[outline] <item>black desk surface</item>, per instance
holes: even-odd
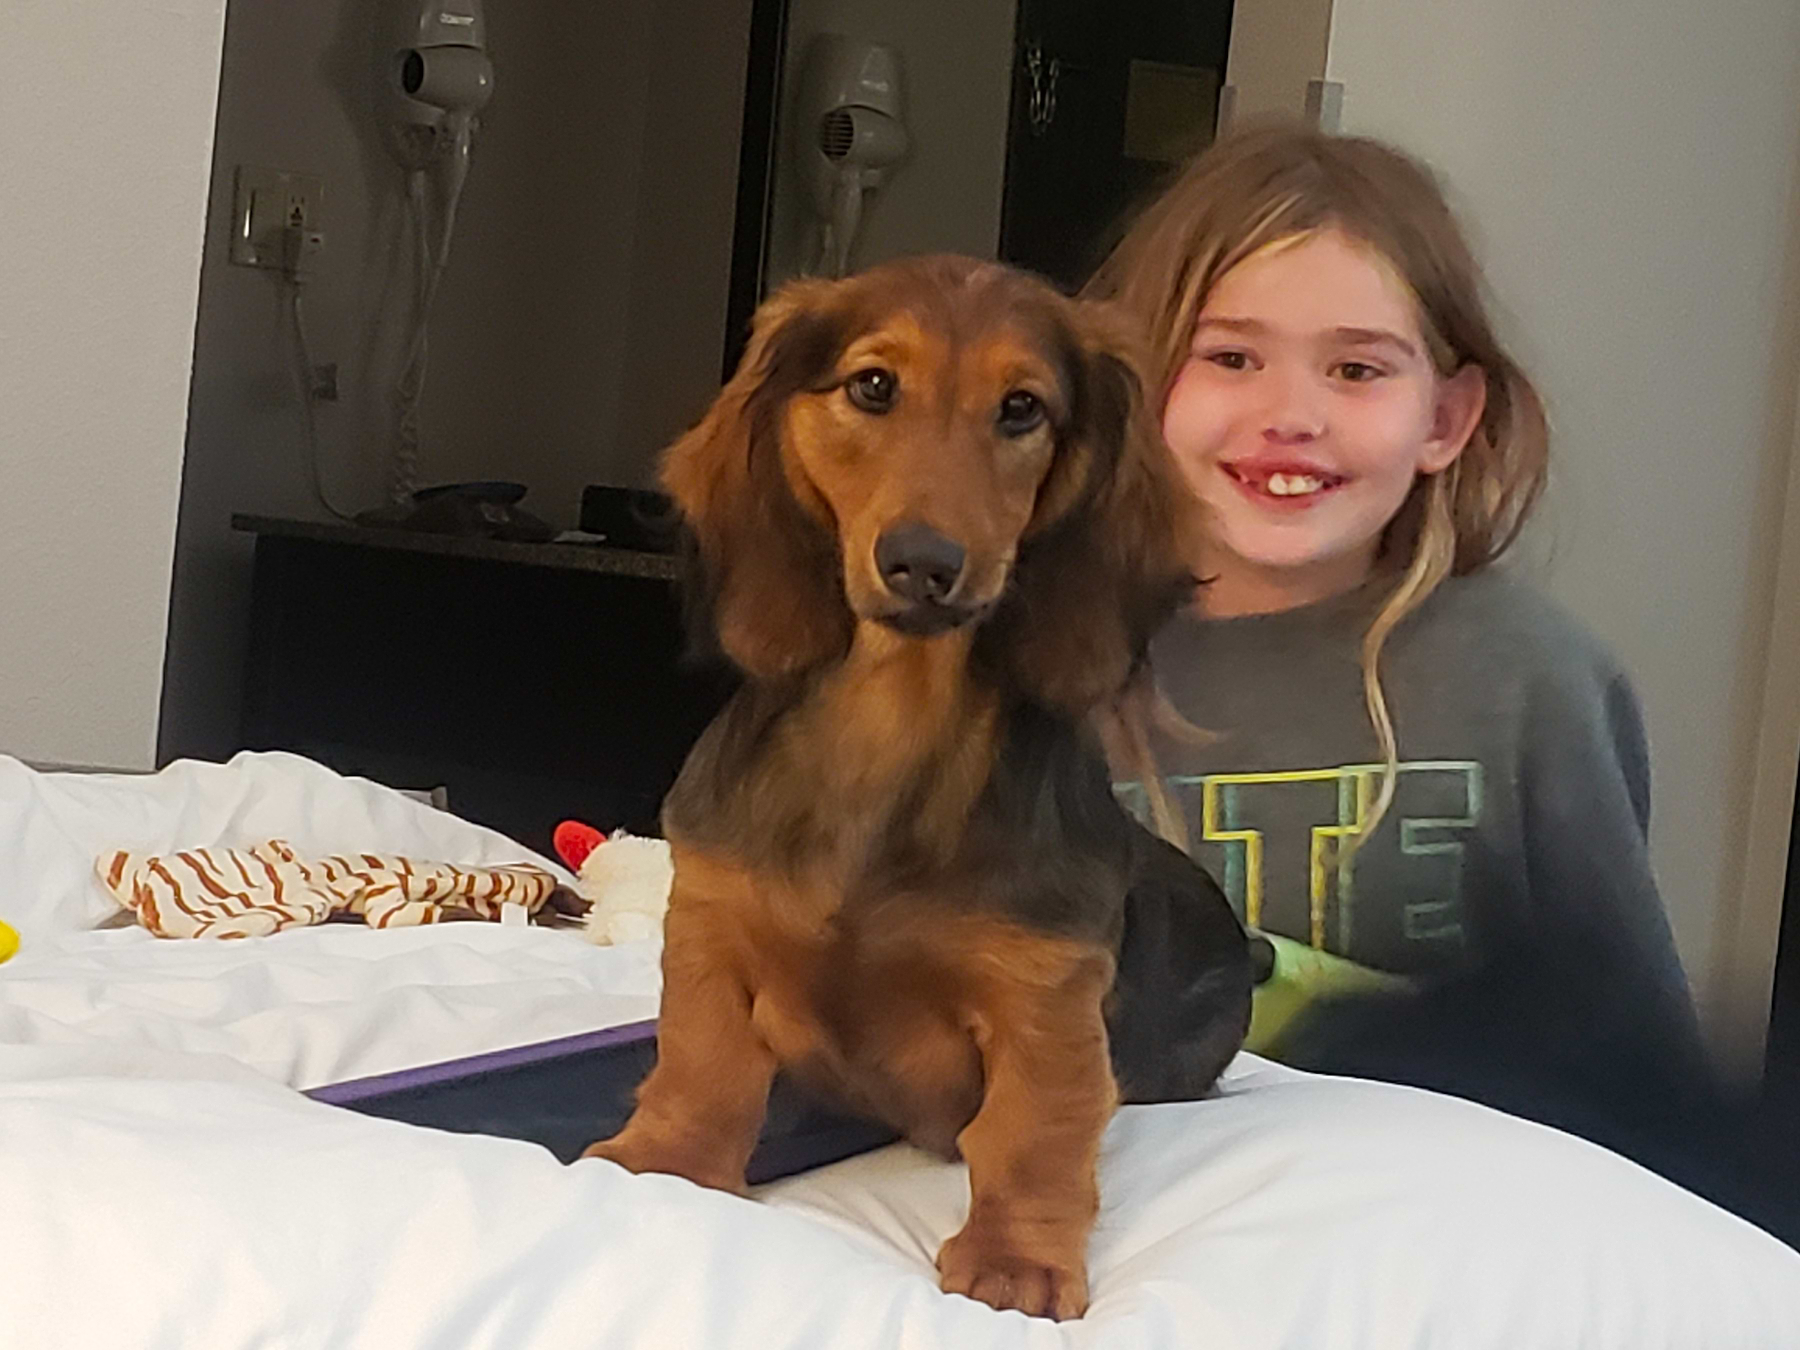
[[[453,557],[673,581],[680,577],[680,560],[676,555],[619,549],[581,543],[525,543],[429,533],[396,528],[384,528],[345,523],[312,521],[241,513],[233,515],[232,526],[237,531],[264,536],[299,539]]]

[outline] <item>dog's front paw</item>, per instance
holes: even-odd
[[[1086,1312],[1089,1299],[1084,1263],[1078,1242],[1071,1251],[1048,1243],[1020,1243],[990,1228],[972,1223],[942,1245],[937,1260],[942,1290],[976,1299],[998,1309],[1016,1309],[1028,1315],[1063,1320],[1078,1318]]]
[[[608,1139],[600,1140],[588,1146],[581,1154],[582,1159],[597,1158],[612,1162],[635,1172],[650,1170],[642,1166],[635,1165],[631,1150],[622,1143],[620,1135]]]
[[[674,1147],[628,1132],[594,1143],[582,1152],[582,1159],[597,1158],[612,1162],[634,1173],[656,1173],[679,1176],[702,1186],[739,1194],[746,1190],[742,1173],[734,1177],[697,1150]]]

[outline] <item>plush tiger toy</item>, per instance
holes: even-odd
[[[559,891],[556,876],[528,862],[476,869],[368,854],[305,860],[283,841],[272,840],[247,850],[202,847],[163,855],[138,855],[122,850],[101,856],[96,867],[109,893],[148,930],[162,937],[240,938],[322,923],[337,914],[355,915],[377,928],[426,924],[461,915],[499,921],[506,906],[518,906],[520,915],[535,913]]]

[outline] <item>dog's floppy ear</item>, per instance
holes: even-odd
[[[725,654],[751,678],[771,679],[799,672],[847,650],[852,630],[835,535],[797,502],[784,465],[780,442],[782,405],[829,369],[841,339],[840,322],[825,303],[831,284],[804,280],[783,288],[757,311],[750,342],[736,372],[699,423],[665,452],[661,481],[682,512],[696,544],[700,595]]]
[[[993,625],[1002,660],[1017,685],[1045,704],[1079,715],[1120,694],[1143,661],[1151,636],[1193,592],[1193,539],[1199,508],[1163,440],[1147,400],[1137,340],[1124,320],[1110,308],[1093,302],[1071,302],[1061,346],[1071,398],[1069,422],[1016,565],[1014,593]]]

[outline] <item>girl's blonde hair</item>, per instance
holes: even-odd
[[[1484,307],[1480,272],[1435,177],[1421,163],[1382,143],[1282,124],[1230,134],[1203,152],[1134,224],[1088,286],[1088,292],[1114,300],[1139,322],[1151,341],[1153,379],[1160,405],[1187,358],[1198,317],[1214,285],[1236,264],[1272,245],[1333,228],[1375,251],[1406,284],[1417,304],[1419,325],[1434,367],[1445,378],[1472,364],[1485,372],[1486,407],[1470,442],[1447,470],[1421,477],[1385,533],[1379,564],[1395,581],[1364,637],[1361,659],[1365,698],[1385,768],[1381,789],[1357,841],[1365,840],[1392,802],[1398,770],[1397,739],[1380,678],[1380,656],[1392,631],[1449,576],[1471,573],[1493,562],[1513,544],[1544,485],[1549,433],[1541,398],[1523,371],[1498,342]]]

